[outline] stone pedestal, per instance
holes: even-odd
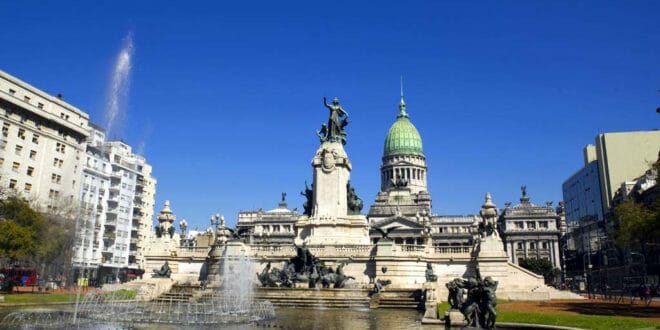
[[[314,202],[312,214],[315,219],[330,219],[343,217],[348,214],[347,201],[347,184],[350,177],[350,172],[352,167],[347,155],[341,143],[337,142],[323,142],[317,151],[312,161],[313,171],[313,182]]]
[[[418,288],[426,282],[425,272],[426,270],[426,262],[422,261],[418,258],[403,257],[397,254],[395,243],[388,239],[380,239],[376,246],[376,253],[374,258],[375,264],[375,278],[384,281],[388,280],[392,283],[387,287],[394,288]]]
[[[218,244],[214,246],[209,254],[209,261],[207,283],[207,287],[220,287],[222,284],[225,266],[225,263],[234,261],[237,262],[244,259],[250,255],[249,247],[242,243],[237,241],[230,241],[225,244]]]
[[[436,291],[437,283],[435,282],[427,282],[423,284],[423,288],[425,295],[425,304],[424,302],[425,312],[423,318],[426,319],[439,319],[438,310],[437,306],[439,301],[437,294],[437,289]]]
[[[446,311],[445,320],[446,328],[457,327],[457,328],[461,328],[467,326],[467,321],[466,323],[465,318],[463,315],[459,310],[455,309],[450,309],[447,313]]]
[[[302,216],[296,225],[299,229],[298,237],[309,245],[324,245],[328,244],[341,245],[362,245],[370,243],[366,216],[358,214],[354,215],[349,214],[348,205],[348,183],[350,178],[351,164],[342,144],[338,142],[322,142],[312,161],[313,173],[313,194],[311,216]]]
[[[503,243],[499,237],[494,235],[490,235],[480,240],[477,253],[477,262],[479,267],[479,271],[482,278],[489,276],[500,283],[508,280],[509,267],[508,266],[508,257],[504,249]]]
[[[310,245],[363,245],[370,244],[368,233],[368,226],[366,217],[363,215],[346,215],[342,217],[304,217],[299,220],[296,226],[300,228],[299,233],[299,238]]]

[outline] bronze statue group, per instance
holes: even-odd
[[[460,310],[463,315],[468,326],[485,328],[490,329],[494,328],[497,315],[495,308],[497,303],[496,298],[496,291],[498,283],[489,276],[482,280],[477,272],[477,277],[471,277],[466,280],[457,278],[445,285],[449,290],[448,301],[452,309]]]
[[[316,288],[320,285],[324,288],[343,288],[349,279],[354,279],[354,277],[345,275],[343,271],[344,263],[339,264],[336,269],[322,264],[318,257],[313,256],[307,247],[304,245],[300,247],[296,247],[297,255],[286,261],[283,268],[272,267],[269,262],[262,272],[257,274],[258,279],[264,287],[295,287],[295,283],[307,283],[309,288]]]

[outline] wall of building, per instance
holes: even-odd
[[[603,212],[598,164],[597,160],[593,160],[577,172],[562,184],[563,197],[565,202],[566,222],[576,222],[582,220],[590,220],[595,219],[598,221],[603,221]]]
[[[0,137],[0,186],[4,188],[9,187],[33,200],[45,210],[56,210],[65,206],[79,196],[81,170],[87,135],[88,115],[60,99],[51,96],[5,73],[0,70],[0,126],[2,130]]]
[[[642,175],[657,160],[660,149],[660,131],[637,131],[635,132],[620,132],[599,134],[596,138],[596,150],[600,175],[601,195],[603,208],[606,210],[610,207],[612,198],[622,182],[636,178]]]

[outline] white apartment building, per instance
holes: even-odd
[[[152,231],[153,219],[155,203],[156,180],[152,175],[152,168],[143,157],[138,156],[138,161],[137,168],[138,172],[135,192],[134,203],[133,226],[137,225],[137,232],[132,228],[131,237],[131,253],[134,253],[134,263],[141,269],[145,269],[144,260],[144,252],[146,248],[145,244]]]
[[[85,150],[85,142],[88,136],[88,114],[63,101],[61,97],[54,97],[0,70],[0,187],[13,189],[36,202],[43,210],[54,211],[70,203],[79,196],[81,171]]]
[[[142,251],[144,242],[152,227],[156,180],[152,176],[152,168],[143,157],[133,153],[129,145],[120,141],[107,142],[103,129],[90,123],[88,114],[63,101],[61,96],[54,97],[0,70],[0,187],[14,190],[32,201],[44,212],[55,212],[68,207],[80,205],[80,213],[70,213],[78,229],[74,246],[73,263],[76,275],[110,281],[143,267]]]
[[[151,167],[142,156],[134,154],[130,146],[120,141],[106,141],[103,129],[91,123],[87,148],[86,161],[83,167],[83,183],[80,200],[85,214],[80,221],[74,264],[77,269],[76,275],[91,279],[98,279],[102,282],[110,282],[129,274],[135,274],[144,267],[141,250],[152,223],[156,181],[151,175]]]
[[[74,277],[97,278],[97,271],[103,260],[102,252],[104,248],[104,243],[106,216],[108,209],[108,203],[111,169],[109,159],[102,149],[105,138],[104,133],[99,129],[92,125],[89,140],[86,147],[86,153],[83,168],[82,186],[80,199],[82,215],[78,220],[78,236],[75,241],[73,263],[76,273]]]

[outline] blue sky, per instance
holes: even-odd
[[[291,206],[301,209],[303,181],[311,179],[310,161],[319,143],[314,133],[327,118],[327,110],[322,107],[322,97],[338,96],[351,117],[346,148],[353,163],[352,182],[368,207],[379,189],[379,168],[384,138],[397,113],[400,74],[404,76],[406,100],[411,119],[422,135],[429,171],[429,186],[436,214],[464,214],[477,212],[488,190],[498,205],[519,199],[521,184],[526,184],[533,201],[561,200],[561,183],[582,166],[582,148],[600,132],[655,129],[659,118],[654,109],[660,105],[660,30],[658,1],[496,1],[324,2],[242,1],[230,2],[82,1],[78,2],[4,1],[0,4],[1,30],[0,68],[50,93],[63,93],[67,101],[89,113],[95,122],[103,123],[107,91],[114,62],[126,35],[132,32],[135,50],[129,97],[122,110],[124,120],[113,134],[144,150],[158,180],[156,212],[167,198],[176,214],[194,226],[207,227],[210,215],[219,211],[233,224],[239,210],[275,208],[281,191],[287,192]]]

